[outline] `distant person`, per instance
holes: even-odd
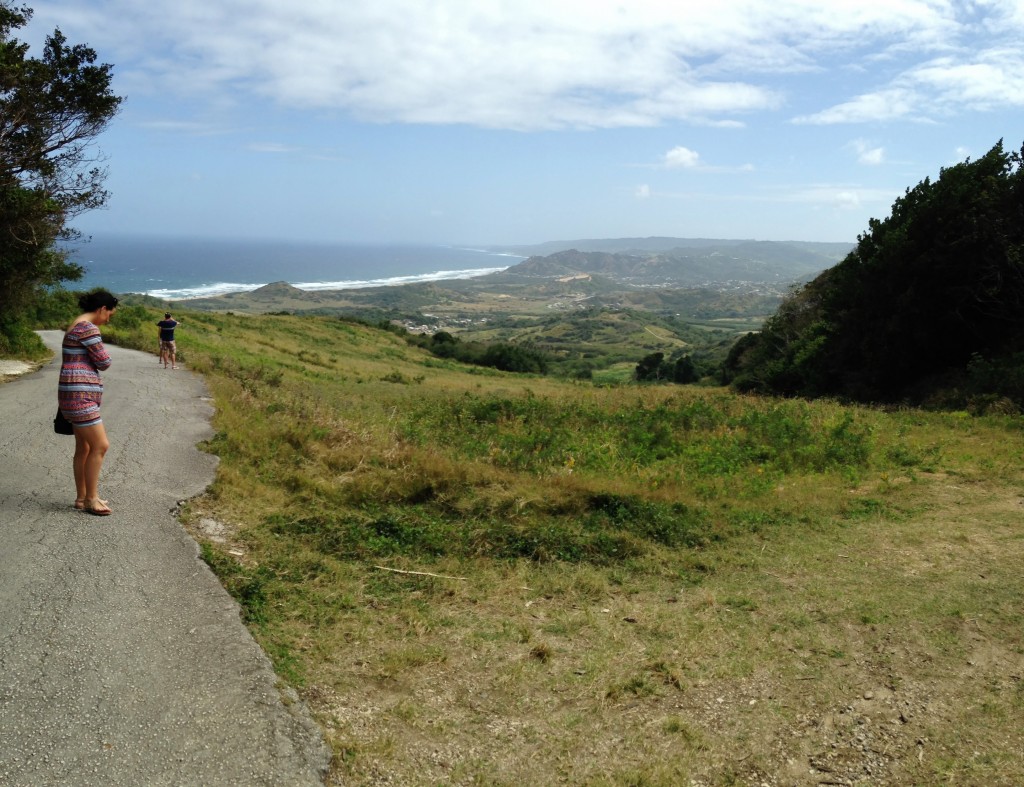
[[[82,312],[72,323],[65,335],[62,345],[62,362],[58,386],[58,405],[65,418],[72,424],[76,442],[73,464],[76,491],[75,508],[94,515],[105,516],[112,513],[108,503],[99,497],[98,484],[101,469],[109,443],[100,415],[103,385],[99,372],[110,367],[111,359],[103,344],[99,328],[109,322],[118,305],[118,299],[108,292],[102,290],[84,294],[78,301]]]
[[[177,369],[176,362],[176,356],[175,329],[180,323],[172,318],[171,313],[167,312],[162,320],[157,323],[159,328],[160,350],[160,360],[166,370],[169,361],[173,371]]]

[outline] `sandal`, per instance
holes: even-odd
[[[95,506],[84,505],[82,510],[86,513],[97,516],[107,516],[112,514],[112,510],[107,505],[105,501],[97,499],[97,503],[104,507],[100,508]]]
[[[73,505],[74,509],[79,510],[84,510],[85,508],[86,498],[76,498]],[[104,505],[104,506],[108,506],[108,501],[103,500],[98,501]]]

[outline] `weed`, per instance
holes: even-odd
[[[640,698],[653,696],[658,692],[657,686],[646,674],[641,674],[633,677],[624,682],[614,684],[607,689],[605,697],[615,700],[620,699],[625,695],[629,695]]]
[[[730,609],[752,612],[758,610],[758,604],[754,601],[750,599],[742,597],[735,597],[723,599],[722,604]]]
[[[701,732],[692,725],[677,716],[670,716],[663,721],[662,728],[665,733],[679,737],[690,747],[698,751],[707,749],[708,747]]]
[[[272,574],[264,567],[248,568],[215,550],[209,544],[203,543],[201,547],[201,554],[204,560],[218,576],[225,587],[239,604],[244,620],[250,623],[265,623],[267,602],[266,585],[272,578]]]
[[[680,691],[684,691],[684,685],[678,670],[667,663],[663,661],[657,661],[648,665],[648,670],[666,684]]]

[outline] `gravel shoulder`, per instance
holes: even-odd
[[[212,480],[217,459],[195,449],[210,433],[212,409],[201,378],[184,370],[165,370],[152,355],[110,346],[114,365],[104,375],[103,417],[111,443],[101,480],[101,492],[114,510],[112,517],[93,517],[73,510],[72,438],[53,434],[51,423],[56,407],[57,361],[0,385],[0,463],[0,526],[3,541],[0,562],[0,781],[4,785],[322,785],[330,756],[321,734],[294,693],[280,687],[269,662],[241,622],[237,606],[199,557],[198,547],[173,516],[178,501],[201,492]],[[58,349],[61,332],[41,332],[48,346]]]

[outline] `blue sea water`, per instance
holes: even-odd
[[[84,279],[66,285],[77,290],[102,287],[116,293],[144,293],[163,299],[176,300],[252,290],[269,283],[283,281],[305,290],[344,289],[474,277],[503,270],[524,258],[519,256],[480,249],[419,245],[381,245],[319,244],[279,241],[223,240],[129,236],[97,236],[71,247],[69,257],[85,269]]]

